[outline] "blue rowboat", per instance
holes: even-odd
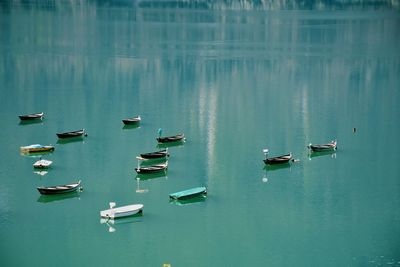
[[[202,195],[206,195],[207,193],[206,188],[204,187],[198,187],[194,188],[178,192],[170,194],[170,198],[175,199],[185,199]]]

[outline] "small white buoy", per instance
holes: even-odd
[[[262,182],[264,182],[264,183],[268,182],[268,178],[267,177],[263,177],[265,178],[262,178]]]

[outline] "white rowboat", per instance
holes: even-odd
[[[136,204],[130,205],[114,208],[116,204],[115,202],[110,202],[109,205],[110,205],[110,209],[102,211],[100,211],[100,216],[103,218],[108,218],[112,219],[116,218],[125,217],[137,214],[142,212],[143,208],[143,204]]]
[[[32,165],[36,168],[48,168],[52,163],[52,161],[43,159],[38,161],[37,161]]]

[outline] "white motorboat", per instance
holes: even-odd
[[[51,162],[53,161],[42,159],[37,161],[32,165],[36,168],[46,168],[51,167],[49,166],[53,163]]]
[[[131,216],[142,212],[143,210],[143,204],[136,204],[119,207],[115,208],[116,204],[115,202],[110,202],[109,205],[110,205],[110,209],[102,211],[100,211],[100,216],[103,218],[108,218],[112,219],[117,218]]]

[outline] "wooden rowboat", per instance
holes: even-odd
[[[84,129],[81,130],[73,131],[61,133],[57,133],[58,138],[62,139],[65,138],[71,138],[76,137],[87,136],[87,134],[86,134]]]
[[[167,163],[153,165],[149,166],[139,166],[134,170],[139,174],[155,173],[159,172],[166,171],[168,167],[168,162],[165,162]]]
[[[173,142],[184,141],[185,139],[185,138],[184,134],[179,134],[177,135],[165,137],[161,137],[161,136],[156,138],[159,143],[166,143]]]
[[[140,154],[140,159],[148,160],[151,159],[160,159],[165,158],[169,156],[168,151],[167,149],[166,149],[158,151]]]
[[[179,200],[182,199],[186,199],[196,197],[202,195],[206,195],[207,193],[207,191],[205,187],[197,187],[195,188],[194,188],[178,192],[170,194],[169,196],[170,198]]]
[[[44,113],[42,112],[40,113],[36,113],[23,115],[19,115],[20,120],[26,121],[27,120],[33,120],[42,119],[44,115]]]
[[[264,163],[269,165],[280,164],[289,163],[293,158],[292,153],[287,154],[279,156],[273,157],[267,157],[268,151],[268,149],[264,149],[263,151],[266,157],[263,161],[264,161]]]
[[[143,204],[136,204],[124,206],[116,208],[114,208],[116,204],[115,202],[109,202],[110,208],[111,209],[100,211],[100,216],[103,218],[109,218],[111,219],[125,217],[134,215],[140,213],[142,213],[143,209]]]
[[[32,144],[32,145],[20,147],[20,151],[23,153],[35,153],[50,152],[55,150],[54,146],[48,146],[37,144]]]
[[[66,193],[74,192],[81,188],[81,181],[76,182],[78,183],[74,183],[65,185],[61,185],[45,187],[37,187],[37,190],[43,195],[63,194]]]
[[[141,117],[139,116],[136,117],[124,119],[122,121],[125,125],[129,125],[136,124],[141,122]]]
[[[307,146],[311,151],[316,152],[322,152],[333,151],[337,149],[337,141],[335,140],[329,143],[325,144],[320,144],[312,145],[311,143]]]

